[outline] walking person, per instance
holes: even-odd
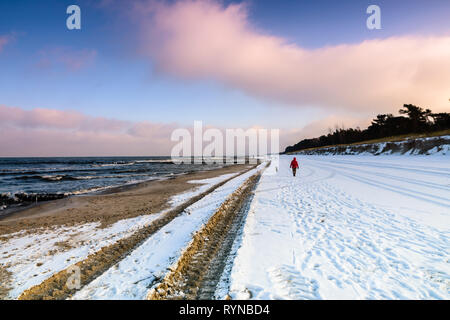
[[[295,178],[296,174],[296,171],[299,167],[298,163],[295,157],[294,157],[292,161],[291,160],[290,168],[292,168],[293,175]]]

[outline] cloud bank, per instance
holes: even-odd
[[[437,111],[449,108],[450,58],[450,36],[408,36],[366,41],[358,44],[345,44],[312,50],[303,48],[280,37],[273,36],[255,28],[249,20],[248,9],[245,4],[232,4],[225,6],[214,0],[188,0],[162,4],[152,1],[137,6],[135,11],[140,18],[142,33],[143,50],[160,71],[184,79],[207,79],[216,81],[258,97],[298,107],[318,107],[346,111],[359,112],[363,114],[396,110],[404,103],[414,103]]]
[[[170,140],[172,131],[181,127],[175,123],[169,124],[154,123],[146,121],[138,122],[124,121],[115,119],[89,116],[76,111],[64,111],[52,109],[38,108],[27,110],[17,107],[12,107],[0,105],[0,157],[20,156],[127,156],[170,155],[172,147],[177,143]],[[326,133],[327,128],[333,128],[336,124],[345,126],[358,124],[357,119],[329,117],[321,121],[314,122],[301,129],[285,130],[280,130],[280,150],[283,151],[286,146],[298,142],[300,138]],[[210,128],[216,128],[204,123],[203,130]],[[223,134],[225,138],[225,128],[219,128]],[[192,132],[192,125],[185,128]],[[262,126],[253,125],[256,130]],[[204,147],[209,143],[205,142]]]
[[[64,111],[39,108],[31,110],[26,110],[16,107],[0,106],[0,156],[92,156],[169,155],[171,146],[170,134],[177,127],[173,124],[163,124],[147,122],[133,122],[97,117],[88,116],[74,111]]]

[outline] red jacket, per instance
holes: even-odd
[[[298,162],[297,161],[295,157],[294,158],[291,162],[290,167],[291,168],[299,168]]]

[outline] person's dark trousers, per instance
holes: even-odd
[[[292,168],[294,178],[296,176],[296,172],[297,168]]]

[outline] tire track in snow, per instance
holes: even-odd
[[[383,173],[383,178],[386,178],[400,182],[405,182],[414,185],[419,185],[430,188],[435,189],[439,189],[445,191],[450,191],[450,187],[441,184],[433,183],[415,179],[405,177],[404,175],[400,176],[396,176],[385,173]],[[351,170],[353,174],[355,171],[354,169],[348,168],[343,165],[338,165],[340,164],[332,163],[334,164],[330,164],[335,168],[347,170]],[[379,177],[379,173],[377,172],[373,172],[359,169],[358,172],[374,176]]]
[[[393,185],[364,177],[360,175],[356,174],[352,171],[352,174],[344,173],[340,170],[339,174],[348,178],[373,186],[390,191],[403,195],[414,198],[418,199],[435,204],[441,206],[445,208],[449,208],[450,204],[450,199],[421,192],[417,192],[409,188],[402,187]],[[434,200],[427,198],[434,198],[449,203],[444,203]],[[341,170],[352,170],[346,168],[341,168]],[[328,170],[328,167],[322,167],[323,169]]]
[[[148,295],[148,299],[156,300],[167,299],[213,299],[216,288],[225,267],[227,258],[239,229],[239,223],[245,214],[245,206],[246,200],[251,194],[253,189],[260,177],[260,172],[257,172],[249,178],[234,192],[226,199],[220,207],[202,228],[195,234],[191,243],[184,251],[182,255],[174,265],[171,270],[158,285],[151,289]]]
[[[363,166],[379,168],[384,170],[387,169],[391,169],[411,172],[415,173],[419,173],[429,175],[433,175],[437,176],[448,175],[450,176],[450,170],[445,168],[435,168],[438,170],[425,170],[430,168],[429,167],[417,166],[413,166],[406,168],[402,166],[392,165],[393,164],[387,165],[382,163],[372,162],[357,162],[353,161],[335,160],[332,162],[326,159],[315,159],[315,161],[327,162],[331,164],[336,163],[340,163],[347,164],[359,167]]]

